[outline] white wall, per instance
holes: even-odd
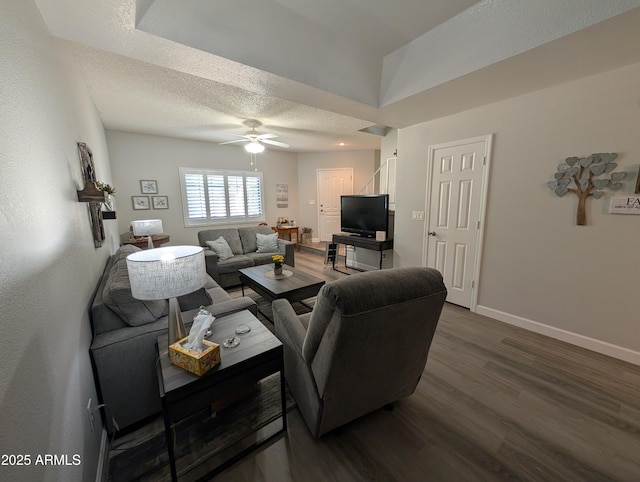
[[[318,153],[299,153],[298,184],[300,195],[299,216],[296,220],[297,225],[313,228],[313,237],[318,239],[318,218],[319,214],[317,200],[317,169],[353,168],[353,185],[354,193],[358,193],[374,173],[380,159],[378,150],[365,150],[361,151],[349,151]],[[316,204],[310,204],[311,200]]]
[[[571,194],[559,199],[544,184],[554,176],[558,163],[570,156],[585,156],[597,152],[618,152],[618,169],[629,173],[620,195],[633,193],[640,158],[640,68],[637,64],[400,130],[398,137],[398,182],[394,266],[421,265],[424,223],[410,220],[411,210],[425,210],[428,145],[495,133],[490,181],[485,241],[479,289],[479,312],[638,363],[640,359],[637,299],[640,268],[637,240],[640,234],[640,217],[605,214],[607,195],[599,200],[589,199],[587,208],[588,226],[575,226],[577,198]]]
[[[184,227],[184,223],[179,176],[179,167],[222,169],[252,171],[250,155],[240,146],[224,146],[213,143],[116,131],[106,131],[116,191],[116,209],[120,233],[128,233],[130,220],[157,218],[162,219],[164,231],[171,236],[170,245],[198,244],[197,232],[211,227]],[[267,149],[257,156],[257,167],[263,174],[266,223],[275,225],[278,217],[283,216],[295,219],[298,215],[297,154]],[[169,210],[132,210],[131,195],[141,195],[139,182],[144,179],[152,179],[158,182],[158,195],[166,195],[169,199]],[[288,184],[289,208],[276,208],[276,184]]]
[[[0,466],[0,480],[95,480],[102,431],[99,419],[94,433],[89,430],[86,407],[89,398],[97,400],[88,352],[91,340],[89,304],[107,258],[114,246],[109,244],[115,229],[107,223],[107,242],[101,249],[94,248],[87,204],[78,202],[76,190],[82,187],[82,175],[76,142],[83,141],[92,147],[98,179],[110,182],[111,176],[102,124],[73,60],[51,37],[33,0],[5,0],[2,5],[0,28],[2,87],[0,91],[0,117],[2,124],[0,143],[0,364],[0,454],[27,454],[32,457],[30,466]],[[71,464],[73,455],[79,455],[81,464],[76,466],[36,466],[36,456],[46,454],[67,455]]]

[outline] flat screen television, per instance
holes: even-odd
[[[341,195],[341,231],[364,237],[375,237],[377,231],[383,231],[388,235],[389,211],[389,194],[381,194],[377,195]]]

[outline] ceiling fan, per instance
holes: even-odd
[[[283,142],[271,140],[278,137],[278,136],[272,133],[258,134],[254,128],[261,126],[261,122],[253,119],[245,120],[243,124],[252,129],[246,135],[230,134],[239,137],[241,137],[241,139],[234,140],[221,143],[221,145],[242,142],[249,142],[245,145],[245,149],[249,152],[255,154],[263,152],[265,147],[262,143],[273,145],[284,148],[290,148],[289,144]]]

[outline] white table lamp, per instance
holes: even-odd
[[[146,220],[135,220],[130,222],[133,228],[133,236],[148,236],[148,248],[154,248],[153,244],[152,235],[163,234],[163,227],[161,219],[150,219]]]
[[[152,300],[169,299],[169,345],[187,336],[177,297],[191,293],[203,287],[206,282],[206,272],[203,248],[198,246],[171,246],[152,249],[137,251],[127,256],[127,266],[133,297],[142,300]]]

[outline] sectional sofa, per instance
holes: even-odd
[[[240,285],[239,269],[273,262],[271,258],[273,254],[282,254],[285,259],[284,263],[292,267],[295,265],[294,254],[295,243],[287,240],[277,239],[276,245],[270,250],[261,250],[258,244],[258,235],[278,237],[269,226],[249,226],[247,227],[211,229],[198,232],[199,243],[204,249],[207,273],[223,288]],[[222,256],[211,247],[220,237],[224,238],[231,251],[227,257]]]
[[[120,248],[108,261],[91,305],[90,315],[93,333],[90,355],[100,401],[104,406],[105,421],[109,433],[122,429],[161,411],[161,407],[156,370],[156,338],[168,331],[168,302],[163,300],[157,301],[143,301],[132,298],[125,257],[140,248],[130,245]],[[247,309],[257,315],[257,308],[252,299],[245,297],[233,299],[210,276],[203,290],[178,298],[187,330],[200,305],[204,305],[216,317]]]

